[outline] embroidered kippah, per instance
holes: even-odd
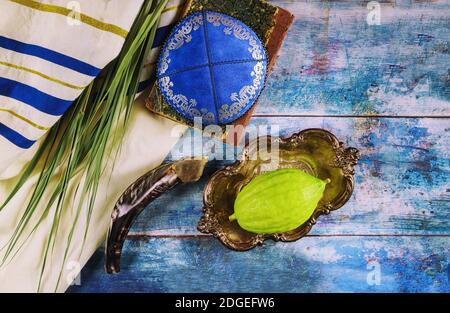
[[[163,47],[158,63],[157,72],[158,86],[165,101],[180,114],[191,121],[196,117],[202,117],[204,125],[213,124],[225,124],[230,123],[243,115],[256,101],[265,84],[267,67],[267,59],[264,47],[256,34],[242,22],[227,15],[210,11],[203,11],[187,15],[172,31]]]

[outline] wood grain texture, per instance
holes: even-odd
[[[228,250],[212,237],[198,233],[195,226],[201,215],[203,187],[208,176],[227,162],[213,160],[207,167],[204,178],[197,184],[183,186],[160,198],[139,217],[131,232],[123,254],[123,272],[115,276],[105,275],[103,269],[103,249],[99,250],[81,274],[81,286],[72,288],[71,292],[115,292],[119,291],[174,292],[262,292],[266,291],[289,292],[450,292],[449,252],[450,242],[450,55],[450,2],[445,0],[428,1],[392,0],[381,1],[381,25],[369,26],[366,22],[368,1],[270,1],[295,13],[296,20],[286,39],[279,59],[250,125],[278,125],[284,135],[307,128],[318,127],[330,130],[347,145],[357,147],[363,156],[356,169],[356,188],[351,200],[342,208],[328,216],[323,216],[308,236],[294,243],[268,243],[244,254]],[[378,264],[380,268],[381,285],[369,285],[366,279]],[[180,148],[190,137],[184,136],[168,160],[181,157]]]
[[[413,3],[409,1],[399,1],[392,3],[382,3],[380,9],[381,25],[368,25],[366,19],[369,11],[366,7],[367,1],[347,1],[343,2],[327,1],[271,1],[277,5],[285,8],[294,14],[296,19],[289,32],[274,71],[271,75],[255,114],[355,115],[434,116],[450,116],[450,109],[448,103],[450,99],[450,2],[444,0],[430,3]]]
[[[331,237],[327,238],[307,237],[294,243],[277,243],[269,242],[248,252],[236,252],[223,247],[218,241],[207,238],[179,238],[130,241],[126,243],[123,258],[123,271],[117,275],[105,275],[102,268],[103,258],[101,251],[95,254],[81,276],[81,286],[73,286],[71,292],[266,292],[421,292],[450,292],[448,277],[448,237],[419,238],[389,237],[374,238],[360,237]],[[370,285],[374,272],[379,265],[380,285]]]

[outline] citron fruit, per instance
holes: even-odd
[[[234,204],[234,214],[229,217],[230,221],[237,220],[238,224],[244,229],[250,232],[261,234],[267,234],[287,232],[298,227],[307,221],[313,213],[323,195],[326,185],[330,180],[322,180],[297,169],[281,169],[265,173],[258,176],[249,183],[239,192]]]

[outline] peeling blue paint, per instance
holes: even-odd
[[[142,213],[131,230],[135,233],[144,233],[151,238],[127,242],[122,257],[122,273],[113,276],[104,274],[102,249],[97,252],[82,272],[82,286],[72,288],[71,292],[116,292],[120,291],[173,292],[268,292],[450,292],[449,242],[450,176],[450,37],[450,2],[440,0],[430,3],[396,1],[395,5],[382,4],[382,25],[370,26],[365,22],[367,12],[359,2],[271,1],[292,11],[298,17],[284,44],[281,55],[255,112],[261,116],[252,120],[252,125],[279,125],[283,136],[302,129],[316,127],[328,129],[347,145],[359,148],[362,156],[356,169],[355,190],[350,201],[341,209],[321,218],[311,232],[314,237],[307,237],[294,243],[269,243],[248,252],[239,253],[228,250],[213,238],[197,237],[196,224],[201,215],[203,189],[208,176],[227,163],[215,161],[208,164],[205,175],[199,183],[180,187],[161,197]],[[319,117],[296,117],[292,115],[319,115]],[[376,273],[378,268],[381,277],[378,285]],[[175,238],[160,238],[169,235]]]

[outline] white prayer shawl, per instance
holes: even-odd
[[[0,203],[4,200],[11,191],[24,168],[40,144],[40,139],[103,68],[118,55],[128,32],[144,0],[37,0],[0,0]],[[48,260],[41,284],[41,292],[65,291],[74,277],[105,238],[113,205],[124,189],[138,177],[161,163],[174,145],[184,129],[169,120],[154,116],[145,108],[141,96],[135,104],[127,133],[113,170],[110,161],[101,181],[85,247],[81,252],[81,244],[84,233],[86,216],[80,216],[59,287],[55,289],[62,263],[68,234],[75,218],[78,200],[74,195],[75,184],[83,181],[83,177],[76,177],[71,183],[67,199],[74,199],[66,204],[55,246]],[[47,238],[51,228],[53,217],[51,213],[27,241],[13,260],[0,268],[0,292],[18,291],[33,292],[37,290]],[[0,248],[6,244],[22,215],[39,175],[35,173],[25,184],[14,199],[0,213]],[[174,22],[182,5],[183,0],[170,0],[160,20],[154,46],[149,55],[140,86],[140,92],[150,85],[159,46]],[[49,186],[57,184],[58,177],[54,177]],[[33,217],[37,220],[43,211],[39,210]],[[0,250],[0,260],[5,252]],[[45,203],[46,193],[41,203]],[[79,17],[79,21],[70,17]]]

